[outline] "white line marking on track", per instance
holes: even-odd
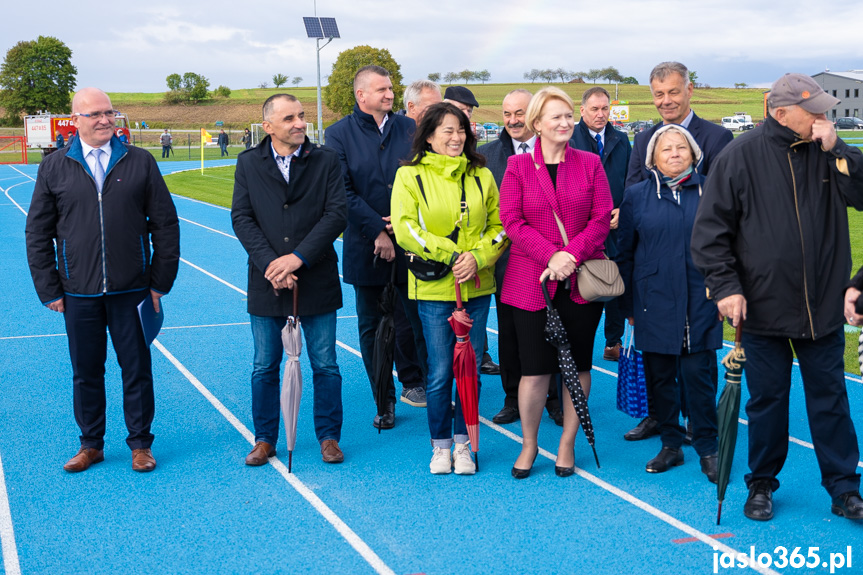
[[[57,334],[42,334],[36,335],[14,336],[8,336],[0,337],[0,341],[5,340],[25,339],[38,338],[63,337],[67,335],[64,333],[59,333]]]
[[[278,458],[270,458],[269,462],[299,494],[311,504],[314,509],[324,517],[377,573],[384,575],[395,575],[393,570],[388,567],[383,561],[364,541],[294,474],[289,473],[285,465]],[[252,446],[255,442],[254,434],[229,410],[178,360],[156,339],[153,344]]]
[[[0,544],[2,544],[3,567],[6,575],[20,575],[21,571],[20,567],[11,514],[5,482],[5,476],[2,464],[2,458],[0,458]]]
[[[172,193],[172,197],[182,199],[187,201],[204,205],[218,209],[226,211],[230,211],[230,208],[207,202]],[[186,171],[194,171],[192,170],[181,170],[173,173],[180,173]]]
[[[9,195],[9,191],[16,186],[21,185],[25,183],[30,183],[28,182],[20,182],[9,187],[3,190],[7,198],[26,216],[28,212]]]
[[[673,527],[695,538],[716,550],[720,550],[733,556],[737,555],[738,551],[721,543],[702,532],[603,480],[575,466],[576,474],[603,489],[637,507]],[[524,441],[520,436],[480,416],[480,422],[495,431],[520,444]],[[551,461],[555,461],[557,456],[540,447],[538,452]],[[337,345],[356,355],[361,357],[360,352],[341,342],[337,341]],[[778,575],[775,571],[755,565],[754,570],[760,573]]]
[[[9,167],[17,172],[23,176],[35,182],[37,180],[28,174],[25,173],[11,165]]]
[[[204,225],[182,217],[178,217],[178,219],[193,225],[198,226],[207,230],[227,237],[235,240],[239,239],[235,236],[227,233]]]
[[[241,289],[196,265],[183,258],[180,258],[180,261],[199,271],[232,289],[240,293],[246,297],[248,293]]]

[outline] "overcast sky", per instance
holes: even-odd
[[[339,52],[363,44],[388,49],[401,67],[406,83],[435,72],[488,69],[493,82],[522,81],[523,73],[532,68],[563,68],[576,71],[613,65],[625,76],[633,76],[644,85],[652,65],[665,60],[679,60],[698,73],[698,82],[731,87],[737,82],[766,87],[783,72],[817,73],[827,68],[834,71],[863,69],[863,42],[857,41],[862,13],[860,0],[788,0],[779,3],[760,0],[693,0],[584,2],[576,0],[373,0],[318,0],[317,15],[336,18],[342,36],[321,51],[321,75],[327,76]],[[145,2],[46,1],[36,5],[25,2],[6,3],[0,49],[4,53],[16,43],[43,35],[56,36],[72,49],[79,87],[92,86],[115,92],[160,92],[166,90],[165,77],[172,73],[196,72],[209,78],[212,88],[223,84],[233,89],[256,87],[277,73],[304,78],[301,85],[315,85],[316,72],[315,40],[307,39],[301,17],[315,15],[314,1],[231,0],[149,0]]]

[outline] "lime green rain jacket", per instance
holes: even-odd
[[[464,155],[453,157],[427,152],[417,166],[403,166],[397,171],[391,199],[392,224],[397,243],[407,251],[421,255],[424,259],[454,264],[459,254],[469,250],[477,261],[480,284],[477,288],[473,279],[460,285],[463,299],[495,293],[494,264],[508,244],[499,216],[499,192],[491,171],[484,168],[465,174],[467,160]],[[451,272],[438,281],[419,281],[409,272],[409,296],[412,300],[455,301],[454,277]],[[467,210],[461,223],[457,244],[446,237],[451,233],[461,214],[461,182],[464,181]],[[417,176],[423,181],[421,191]]]

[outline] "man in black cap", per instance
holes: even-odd
[[[852,269],[847,206],[863,209],[863,153],[839,139],[825,114],[840,102],[804,74],[786,74],[774,83],[767,101],[769,113],[763,125],[735,139],[716,157],[706,181],[694,225],[691,246],[693,261],[704,275],[709,297],[716,300],[719,312],[737,326],[744,320],[742,341],[747,357],[745,369],[750,398],[747,403],[750,473],[744,476],[749,492],[743,515],[763,522],[773,517],[772,494],[779,486],[778,476],[788,452],[789,404],[792,363],[796,353],[801,372],[812,441],[821,472],[821,482],[832,499],[832,513],[852,519],[863,519],[863,504],[859,492],[859,449],[845,385],[843,295]]]
[[[464,112],[468,119],[471,120],[473,109],[480,106],[473,94],[468,88],[461,86],[450,86],[445,90],[444,101],[451,103]]]

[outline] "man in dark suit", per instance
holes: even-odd
[[[631,145],[626,134],[615,130],[609,121],[610,113],[610,95],[603,87],[594,87],[585,91],[582,97],[580,109],[581,118],[574,130],[570,145],[576,149],[598,154],[600,158],[610,186],[614,208],[612,212],[611,229],[605,245],[607,257],[614,259],[617,255],[617,233],[619,206],[623,199],[624,185],[631,154]],[[620,313],[617,298],[605,303],[605,316],[604,329],[606,342],[602,359],[612,361],[618,361],[624,329],[624,316]]]
[[[702,151],[702,161],[695,169],[701,174],[706,176],[712,161],[726,145],[733,140],[733,135],[729,130],[700,118],[692,110],[690,105],[693,89],[686,66],[677,62],[663,62],[654,67],[649,79],[655,107],[663,118],[663,123],[640,133],[635,136],[626,182],[627,188],[650,177],[645,164],[647,146],[655,131],[665,124],[679,124],[690,132]],[[625,440],[635,441],[644,439],[658,434],[658,424],[655,418],[649,416],[645,418],[633,429],[624,435]],[[648,404],[650,408],[651,392],[648,388]]]
[[[114,132],[115,111],[107,94],[94,88],[83,88],[72,99],[72,121],[78,133],[67,146],[45,158],[39,169],[26,225],[27,257],[37,294],[45,306],[64,315],[73,372],[73,395],[75,418],[81,431],[79,452],[63,466],[67,472],[81,472],[104,459],[104,440],[106,420],[105,367],[108,330],[122,371],[123,403],[133,470],[146,473],[157,466],[150,448],[154,439],[151,429],[155,408],[150,349],[140,326],[137,306],[143,303],[159,310],[160,298],[170,291],[178,271],[180,250],[178,217],[172,199],[151,153],[138,147],[124,146]]]
[[[280,397],[280,366],[283,355],[281,332],[293,310],[293,290],[298,289],[298,314],[301,318],[307,353],[313,371],[315,431],[326,463],[341,463],[344,457],[339,445],[343,415],[341,394],[342,380],[336,360],[336,311],[343,306],[334,241],[345,228],[347,219],[345,191],[337,154],[330,149],[312,144],[305,135],[306,125],[302,105],[293,95],[276,94],[264,103],[262,127],[268,134],[258,146],[242,152],[238,157],[232,207],[233,228],[248,254],[248,306],[255,349],[252,376],[252,407],[256,444],[244,461],[251,466],[264,465],[276,452],[275,445],[279,435]]]
[[[492,173],[499,188],[502,183],[508,160],[513,154],[532,153],[537,139],[535,135],[525,123],[527,109],[533,94],[525,89],[515,89],[505,96],[502,105],[504,128],[497,139],[480,147],[478,151],[487,157],[487,166]],[[496,297],[499,340],[500,376],[505,395],[504,406],[493,418],[493,422],[499,424],[511,423],[519,419],[518,400],[518,389],[521,376],[521,367],[518,358],[518,348],[513,336],[515,329],[510,306],[501,305],[500,298],[504,275],[509,257],[509,247],[495,263]],[[553,377],[546,404],[549,415],[559,425],[564,424],[559,402],[556,383]]]

